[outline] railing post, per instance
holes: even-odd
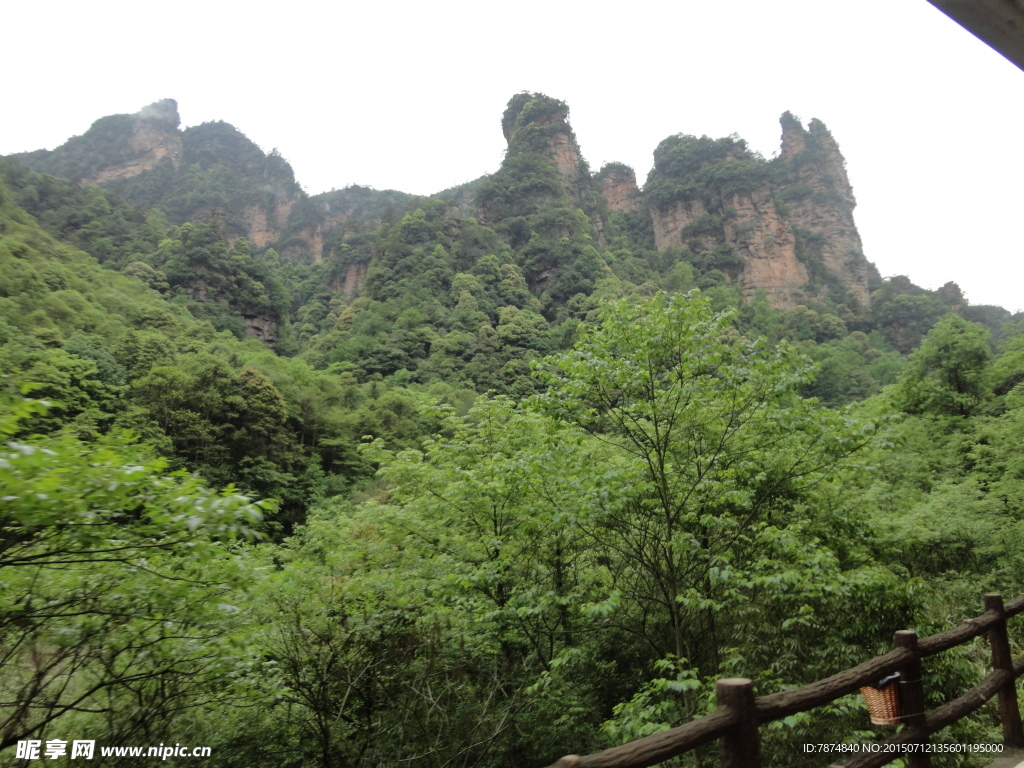
[[[716,686],[717,705],[735,710],[739,716],[739,723],[720,738],[721,760],[721,768],[760,768],[760,747],[752,680],[744,678],[728,678],[718,680]]]
[[[901,718],[906,730],[917,737],[911,744],[921,745],[914,751],[909,751],[905,755],[908,768],[931,768],[930,756],[925,750],[928,743],[928,735],[926,731],[925,702],[922,676],[922,667],[918,650],[918,638],[915,631],[902,630],[895,633],[894,642],[896,647],[912,651],[915,657],[900,670]]]
[[[996,611],[1002,618],[989,632],[988,636],[992,651],[992,665],[994,669],[1009,671],[1011,678],[998,692],[1000,717],[1005,746],[1013,748],[1024,748],[1024,736],[1016,691],[1016,682],[1013,677],[1013,666],[1007,630],[1005,611],[1002,596],[998,594],[988,594],[983,597],[986,611]]]

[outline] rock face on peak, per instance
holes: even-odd
[[[808,133],[804,128],[800,120],[787,110],[780,118],[780,123],[782,130],[780,157],[783,162],[790,163],[802,152],[808,148],[807,143]]]
[[[680,247],[689,259],[723,272],[748,298],[763,290],[772,305],[786,307],[831,297],[850,306],[866,306],[870,299],[868,285],[874,269],[865,258],[853,218],[855,201],[838,146],[823,123],[814,119],[806,129],[789,113],[782,115],[782,149],[779,157],[769,162],[750,152],[742,140],[700,138],[680,135],[664,140],[655,153],[655,164],[643,193],[650,212],[656,248]]]
[[[503,116],[502,125],[510,155],[530,152],[538,154],[553,165],[560,181],[573,202],[580,205],[590,199],[593,187],[588,165],[582,156],[574,133],[568,121],[569,108],[564,102],[541,94],[519,93],[511,99]]]
[[[116,179],[130,177],[154,168],[166,159],[176,168],[180,166],[184,149],[181,135],[179,131],[180,119],[176,100],[164,99],[144,107],[132,117],[131,133],[128,137],[127,157],[123,161],[98,170],[93,177],[85,180],[91,183],[102,183]]]
[[[516,255],[516,262],[532,291],[564,301],[579,293],[588,294],[603,274],[604,267],[598,249],[604,246],[602,207],[597,184],[581,154],[574,134],[568,122],[568,108],[565,103],[542,94],[525,92],[514,95],[503,114],[502,128],[509,147],[501,167],[493,174],[474,183],[473,200],[477,218],[496,232]],[[447,198],[457,202],[457,189]]]
[[[180,166],[183,155],[182,135],[178,129],[180,122],[176,100],[165,99],[143,107],[138,113],[107,116],[96,121],[85,134],[70,139],[63,145],[54,150],[41,150],[16,156],[33,170],[71,178],[78,178],[88,183],[101,183],[134,176],[154,168],[166,161],[176,168]]]
[[[636,181],[635,171],[628,166],[620,163],[610,163],[605,165],[595,177],[598,182],[600,191],[608,205],[609,210],[636,213],[642,209],[642,195]]]
[[[120,162],[97,170],[93,176],[84,180],[90,183],[101,183],[134,176],[158,166],[165,158],[176,168],[180,167],[183,151],[183,147],[180,135],[162,130],[147,121],[138,121],[132,128],[128,141],[129,156]]]
[[[836,142],[823,122],[812,118],[806,130],[797,119],[787,112],[781,117],[782,134],[781,161],[787,168],[789,175],[785,182],[791,185],[804,183],[814,187],[816,192],[826,193],[835,200],[844,204],[852,210],[856,203],[845,168],[845,161]]]
[[[815,119],[810,122],[806,131],[788,112],[782,119],[784,151],[789,145],[790,155],[788,161],[783,151],[782,160],[785,173],[781,187],[782,193],[788,198],[789,222],[803,243],[805,260],[816,261],[826,270],[840,277],[859,302],[866,304],[869,299],[868,283],[873,268],[863,256],[862,244],[852,215],[856,202],[838,145],[822,121]]]

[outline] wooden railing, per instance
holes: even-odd
[[[900,673],[902,731],[882,742],[878,752],[862,752],[841,765],[845,768],[879,768],[900,756],[910,768],[929,768],[928,739],[932,734],[972,713],[997,694],[1005,747],[1024,749],[1024,737],[1014,681],[1024,673],[1024,656],[1012,660],[1006,625],[1007,619],[1024,611],[1024,596],[1005,605],[1000,594],[985,595],[985,613],[948,631],[918,640],[915,631],[895,632],[895,650],[827,678],[796,689],[754,698],[752,681],[741,678],[724,679],[717,681],[717,710],[699,720],[588,756],[571,755],[561,758],[552,768],[647,768],[717,739],[720,743],[722,768],[761,768],[758,726],[822,706],[896,672]],[[926,711],[920,659],[945,651],[987,633],[991,647],[993,671],[962,696],[931,711]]]

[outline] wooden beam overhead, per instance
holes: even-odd
[[[1005,57],[1024,71],[1024,0],[929,0],[930,3]]]

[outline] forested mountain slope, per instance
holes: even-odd
[[[669,137],[655,151],[655,168],[641,191],[630,168],[614,163],[592,175],[580,153],[562,101],[524,92],[511,100],[501,123],[510,149],[495,173],[430,198],[353,187],[309,198],[285,161],[221,122],[179,131],[176,104],[161,101],[136,115],[105,118],[58,150],[0,159],[0,372],[3,376],[0,566],[13,589],[0,590],[0,738],[3,744],[89,733],[106,744],[175,742],[213,746],[212,764],[315,766],[537,766],[678,724],[710,710],[715,676],[751,676],[760,694],[816,679],[887,649],[894,628],[930,631],[976,611],[981,592],[1023,590],[1024,470],[1017,445],[1024,415],[1024,327],[1000,307],[969,307],[953,282],[931,293],[901,277],[882,280],[860,250],[842,158],[825,125],[784,116],[780,158],[759,159],[737,138]],[[832,741],[839,732],[871,738],[863,709],[851,698],[815,719],[796,718],[765,734],[766,763],[787,766],[803,742]],[[936,697],[978,677],[984,649],[970,647],[927,672]],[[992,740],[983,717],[942,736],[951,742]]]

